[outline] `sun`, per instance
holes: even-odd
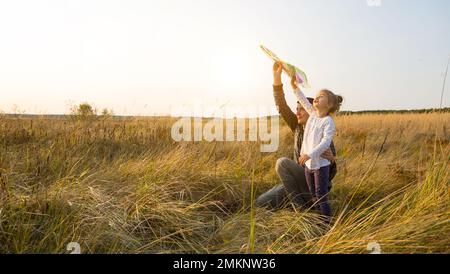
[[[211,56],[210,61],[210,70],[211,80],[214,85],[218,85],[224,88],[243,88],[247,86],[252,76],[251,65],[251,61],[249,57],[245,52],[234,49],[225,48],[225,49],[216,52]]]

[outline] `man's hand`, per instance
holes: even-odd
[[[291,85],[293,90],[296,90],[298,88],[295,75],[291,78]]]
[[[281,85],[282,83],[281,79],[281,75],[283,70],[283,67],[281,63],[279,62],[275,62],[273,66],[273,73],[274,81],[274,85]]]
[[[333,154],[331,150],[332,149],[329,149],[325,151],[321,156],[323,158],[329,161],[331,162],[329,163],[333,163],[332,164],[336,162],[336,158]]]
[[[281,62],[275,62],[273,66],[273,73],[274,77],[277,76],[277,77],[281,77],[282,71],[283,71],[283,67]]]
[[[300,165],[305,166],[305,164],[309,159],[310,161],[310,157],[308,156],[309,155],[303,154],[299,157],[298,162]]]

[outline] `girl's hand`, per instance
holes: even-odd
[[[299,157],[298,161],[300,165],[305,166],[305,164],[309,159],[310,161],[310,157],[308,155],[304,154],[303,154]]]
[[[295,90],[298,88],[295,75],[291,78],[291,85],[294,91]]]

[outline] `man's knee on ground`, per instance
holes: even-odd
[[[289,158],[285,157],[278,159],[276,163],[276,171],[278,175],[280,171],[284,169],[286,169],[286,162],[288,161],[292,161]]]

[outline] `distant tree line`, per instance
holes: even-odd
[[[399,114],[416,113],[420,114],[421,113],[436,113],[434,112],[445,113],[450,112],[450,107],[445,107],[447,108],[438,109],[440,108],[426,109],[406,110],[374,110],[354,111],[341,111],[336,115],[345,115],[364,114]]]
[[[134,116],[119,116],[115,115],[112,109],[105,108],[100,111],[100,115],[98,110],[89,103],[81,103],[81,104],[72,106],[68,115],[49,114],[45,115],[37,115],[21,113],[20,112],[8,114],[0,111],[0,116],[32,118],[33,117],[37,117],[58,118],[63,119],[69,116],[75,119],[80,120],[95,120],[98,118],[109,119],[107,118],[124,119],[132,118]],[[342,111],[338,112],[338,116],[365,114],[399,114],[418,113],[416,114],[425,113],[450,113],[450,106],[445,108],[422,109],[408,110],[375,110],[353,111]],[[165,116],[157,116],[162,118]]]
[[[98,110],[90,104],[88,103],[82,103],[78,105],[76,105],[71,107],[70,114],[70,116],[79,120],[94,120],[99,117],[98,116]],[[114,116],[113,110],[108,109],[104,108],[101,112],[100,117],[105,118],[110,118]]]

